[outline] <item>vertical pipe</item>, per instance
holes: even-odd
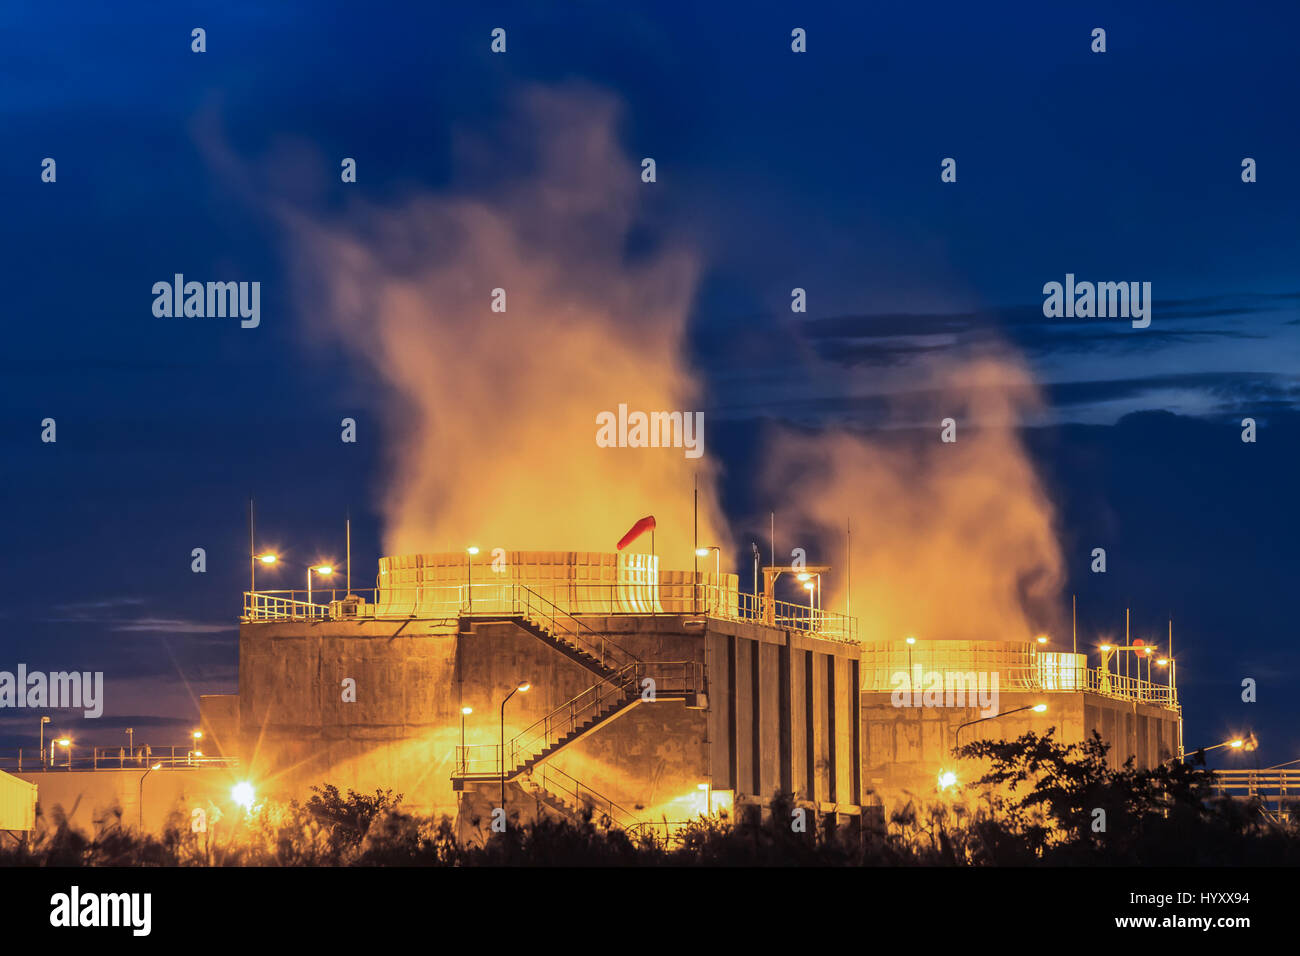
[[[254,531],[254,499],[250,494],[249,504],[250,546],[250,590],[255,593],[255,554]]]
[[[694,564],[692,596],[693,600],[693,613],[698,614],[698,600],[699,582],[698,559],[698,476],[696,472],[695,481],[695,486],[693,494],[693,514],[694,526],[693,560]]]

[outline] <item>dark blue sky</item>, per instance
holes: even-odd
[[[905,379],[912,356],[1003,341],[1022,353],[1049,406],[1025,437],[1056,505],[1082,630],[1121,627],[1126,605],[1147,632],[1175,617],[1189,746],[1255,727],[1267,764],[1300,757],[1295,613],[1300,507],[1294,491],[1300,455],[1300,140],[1294,43],[1300,8],[1276,4],[960,4],[888,5],[504,4],[458,12],[440,4],[312,4],[308,13],[227,1],[219,4],[11,5],[0,12],[0,178],[5,206],[2,494],[7,506],[0,668],[106,670],[112,695],[103,721],[66,723],[81,740],[117,744],[123,725],[170,743],[193,721],[190,694],[235,691],[237,604],[246,579],[246,496],[256,492],[264,537],[302,561],[340,556],[344,509],[354,516],[354,567],[372,569],[382,530],[374,505],[385,454],[373,441],[337,454],[340,417],[379,427],[376,387],[302,315],[289,281],[282,235],[255,197],[272,195],[324,216],[343,204],[336,157],[357,157],[364,198],[379,203],[477,185],[453,179],[453,132],[488,130],[523,87],[584,82],[623,102],[622,138],[629,156],[656,156],[660,179],[640,240],[688,236],[705,269],[691,314],[690,341],[727,466],[726,505],[738,521],[765,507],[749,487],[756,435],[772,422],[873,424],[873,389]],[[1041,286],[1072,272],[1085,279],[1151,281],[1156,303],[1151,329],[1043,319]],[[262,281],[262,326],[154,319],[150,285],[175,273]],[[35,720],[1,714],[0,745],[31,744]],[[837,370],[808,401],[808,372],[791,351],[819,356]],[[1109,542],[1110,573],[1089,575],[1086,554],[1099,537]],[[791,286],[809,289],[807,323],[791,324]],[[1260,421],[1260,442],[1244,446],[1237,437],[1244,415]],[[939,184],[939,160],[957,158],[958,184]],[[190,574],[188,553],[206,546],[210,572]],[[508,54],[489,53],[489,30],[508,29]],[[1258,679],[1260,703],[1240,703],[1241,678]],[[57,418],[59,443],[40,444],[39,421]],[[808,54],[790,54],[790,29],[808,30]],[[208,53],[190,53],[189,31],[206,28]],[[58,183],[40,182],[40,160],[57,159]],[[1106,28],[1108,53],[1091,54],[1089,33]],[[1241,183],[1240,161],[1257,159],[1259,182]],[[236,166],[223,169],[211,144],[222,143]]]

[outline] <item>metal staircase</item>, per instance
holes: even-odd
[[[580,819],[589,811],[595,825],[607,829],[615,827],[626,830],[643,826],[644,822],[623,807],[560,770],[544,765],[535,772],[530,772],[519,779],[519,786],[552,812],[570,819]]]
[[[512,588],[511,603],[513,613],[502,615],[478,615],[465,619],[470,627],[480,623],[509,622],[515,624],[599,677],[610,679],[626,665],[639,662],[637,657],[537,592],[525,586],[519,585]]]
[[[687,699],[702,692],[702,666],[696,661],[645,662],[530,588],[517,587],[511,614],[498,616],[475,615],[468,623],[512,622],[598,677],[595,683],[541,718],[501,745],[458,746],[453,780],[462,783],[515,782],[557,812],[572,814],[589,803],[622,828],[641,823],[630,813],[546,762],[559,751],[596,731],[642,703]]]

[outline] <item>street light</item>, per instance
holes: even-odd
[[[253,785],[249,782],[246,781],[237,783],[232,787],[231,796],[232,801],[237,805],[243,807],[246,811],[252,808],[255,798],[255,791]]]
[[[1234,750],[1240,750],[1244,752],[1252,752],[1258,748],[1258,742],[1253,732],[1249,732],[1245,737],[1238,737],[1207,747],[1198,748],[1191,752],[1202,756],[1210,751],[1227,747]],[[1174,758],[1174,762],[1178,762],[1183,758]]]
[[[139,818],[139,829],[143,832],[143,789],[144,781],[150,773],[161,768],[162,763],[157,763],[147,769],[140,779],[139,786],[139,797],[138,802]]]
[[[477,555],[480,549],[476,546],[470,546],[467,549],[467,609],[472,614],[472,562],[473,556]]]
[[[698,557],[706,557],[710,551],[715,552],[715,577],[714,586],[715,594],[717,594],[720,588],[720,548],[716,546],[697,547],[694,554]]]
[[[53,751],[53,744],[56,743],[67,750],[67,761],[66,765],[69,770],[71,769],[71,740],[65,736],[52,743],[51,754],[51,766],[54,762]]]
[[[44,742],[44,726],[50,722],[50,718],[47,716],[42,716],[40,719],[40,752],[42,756],[42,763],[44,767],[46,764]]]
[[[1046,712],[1047,704],[1036,704],[1034,705],[1027,705],[1007,711],[1002,712],[986,717],[968,721],[958,726],[954,735],[954,750],[959,749],[959,739],[961,730],[968,726],[1029,710],[1039,713]]]
[[[704,794],[705,816],[707,817],[712,815],[712,805],[711,784],[707,782],[697,784],[697,789]]]
[[[462,772],[467,772],[468,768],[467,763],[465,725],[465,717],[473,713],[472,707],[467,706],[463,706],[460,711],[461,715],[461,748]]]
[[[333,572],[333,568],[328,565],[313,566],[307,567],[307,604],[313,603],[312,594],[312,573],[315,572],[323,576],[330,576]]]
[[[531,683],[525,680],[518,683],[503,700],[500,709],[500,760],[501,774],[500,797],[501,809],[505,809],[505,795],[506,773],[504,742],[504,713],[506,702],[518,692],[523,693],[531,689]]]
[[[250,590],[256,594],[255,579],[256,563],[259,562],[268,566],[276,564],[280,558],[274,553],[250,554]]]

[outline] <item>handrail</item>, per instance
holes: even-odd
[[[167,769],[191,769],[207,767],[233,768],[238,766],[237,758],[221,756],[206,756],[187,745],[154,748],[140,744],[130,751],[121,747],[96,747],[78,749],[71,747],[58,751],[53,762],[48,758],[49,748],[17,748],[14,755],[0,754],[0,770],[19,773],[125,770],[143,770],[158,764]]]
[[[625,830],[640,825],[643,821],[617,803],[561,770],[548,764],[544,764],[527,775],[531,780],[535,775],[540,776],[541,782],[537,784],[541,789],[561,797],[570,797],[575,803],[586,806],[594,810],[599,809],[609,818],[610,822]],[[595,798],[595,802],[584,799],[584,791],[587,796]]]
[[[517,771],[522,764],[517,758],[519,753],[525,751],[531,755],[541,751],[546,745],[571,733],[582,721],[599,712],[611,699],[626,700],[629,696],[629,688],[635,691],[637,663],[630,663],[619,669],[612,678],[604,678],[543,716],[508,741],[509,765]],[[553,723],[560,727],[560,733],[553,733]]]
[[[662,595],[652,587],[647,604],[643,585],[558,583],[554,587],[556,600],[542,594],[544,587],[505,581],[454,585],[414,584],[351,590],[324,588],[314,590],[309,602],[305,590],[266,590],[243,593],[243,621],[428,620],[450,621],[463,616],[489,616],[536,612],[541,619],[597,647],[618,647],[581,620],[580,615],[602,616],[641,615],[699,615],[713,619],[757,623],[810,633],[828,640],[856,643],[856,619],[839,613],[778,600],[767,602],[758,596],[710,583],[683,586],[698,598]]]
[[[500,744],[476,744],[456,748],[455,776],[468,775],[471,762],[496,768],[482,773],[506,774],[511,778],[522,772],[527,761],[570,734],[581,724],[614,702],[630,702],[640,691],[643,679],[653,673],[655,693],[664,693],[675,697],[698,690],[701,665],[697,661],[638,662],[623,666],[612,678],[602,679],[549,712],[509,739],[503,753]],[[489,760],[471,756],[484,751],[495,755]],[[672,668],[679,668],[682,673],[673,675]]]
[[[598,658],[602,666],[608,667],[606,660],[608,649],[614,649],[623,659],[618,666],[636,662],[640,659],[616,643],[607,639],[600,633],[531,588],[525,585],[514,585],[524,595],[523,610],[524,616],[530,618],[534,600],[544,609],[551,609],[550,617],[544,619],[554,627],[562,628],[566,633],[570,634],[575,642],[586,647]],[[575,628],[564,628],[558,619],[562,616],[574,622]],[[592,636],[584,640],[578,628],[583,629]]]

